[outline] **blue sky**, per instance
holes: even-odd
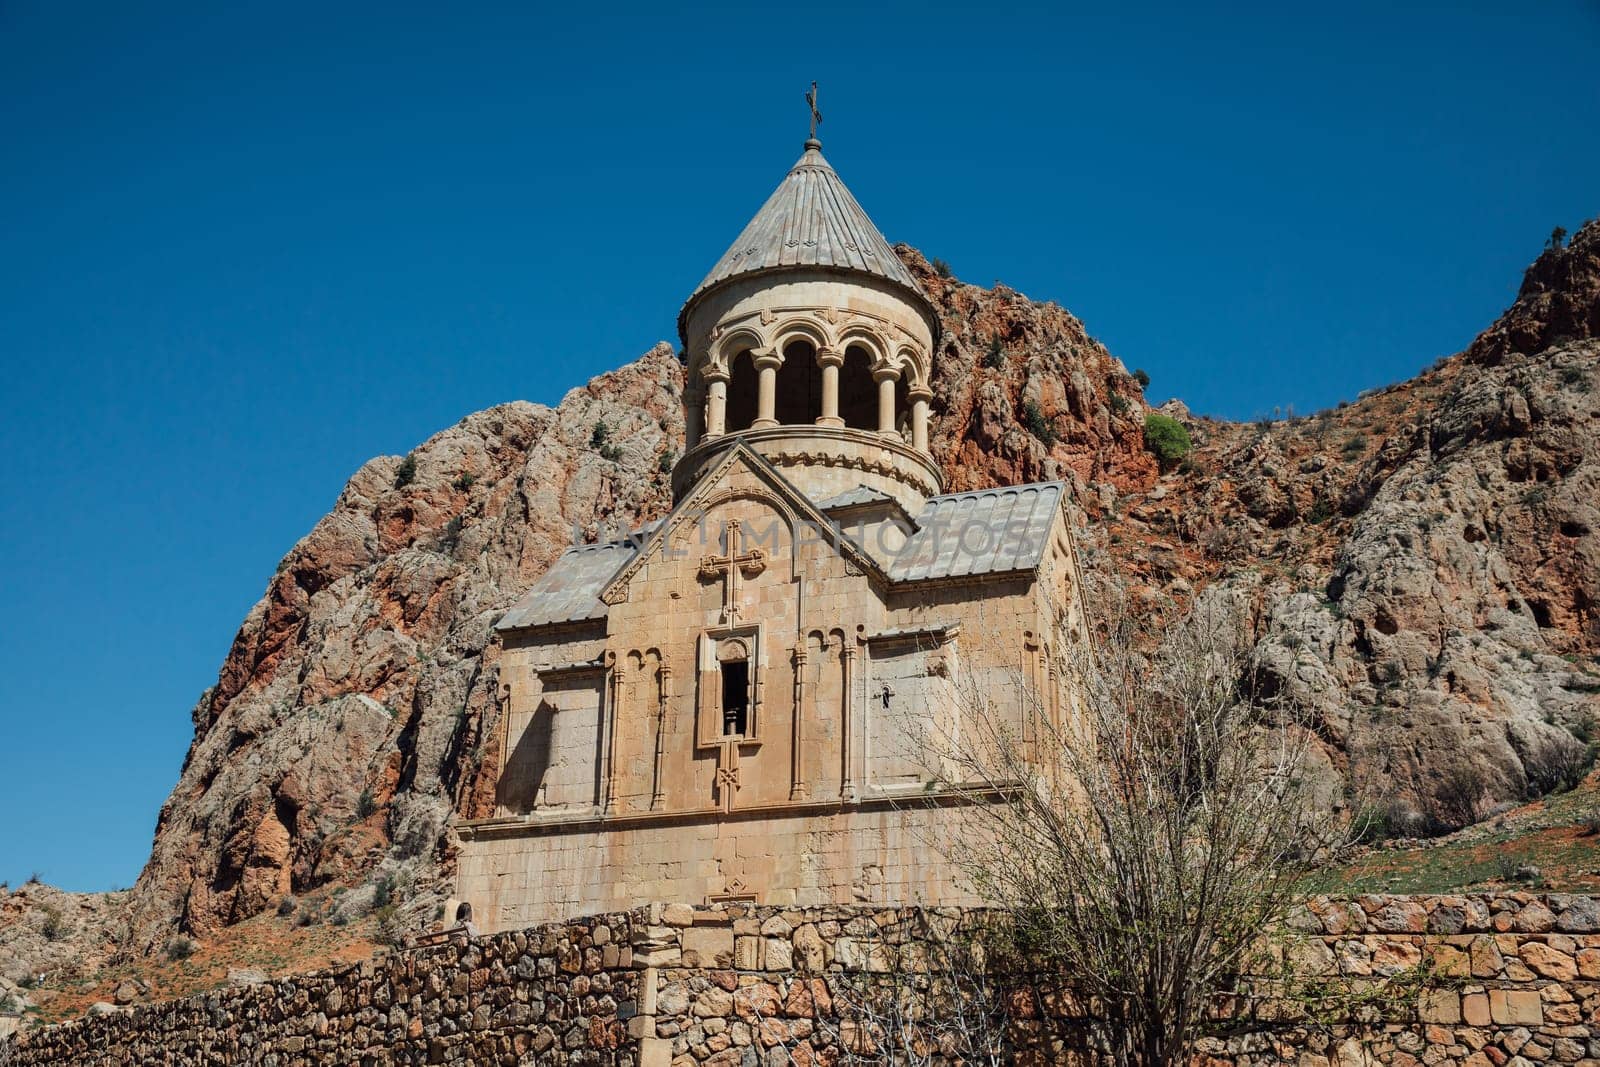
[[[400,453],[469,412],[518,397],[543,402],[671,337],[678,305],[800,153],[808,82],[821,81],[825,151],[886,235],[948,260],[962,278],[1062,302],[1123,360],[1152,374],[1152,398],[1179,395],[1200,412],[1247,418],[1290,406],[1303,413],[1407,375],[1467,343],[1507,302],[1550,229],[1600,213],[1600,97],[1593,82],[1600,16],[1596,3],[1232,5],[1207,14],[1183,5],[1122,5],[1116,15],[1071,10],[814,3],[690,9],[575,4],[554,15],[535,5],[62,4],[0,3],[0,445],[0,595],[0,880],[42,875],[73,890],[131,884],[190,737],[189,711],[281,556],[331,505],[347,476],[372,454]]]

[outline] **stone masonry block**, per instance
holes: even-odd
[[[693,926],[685,929],[682,934],[683,962],[686,967],[727,967],[732,965],[735,952],[735,939],[731,928],[727,926]]]
[[[1528,990],[1491,989],[1489,993],[1490,1014],[1493,1022],[1499,1025],[1543,1025],[1543,1011],[1542,1002],[1537,992]]]
[[[1445,989],[1427,990],[1419,998],[1418,1015],[1420,1020],[1427,1023],[1446,1024],[1459,1023],[1462,1019],[1462,1005],[1460,995],[1453,990]]]

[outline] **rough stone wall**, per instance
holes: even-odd
[[[0,1044],[0,1064],[253,1064],[574,1063],[648,1067],[783,1067],[840,1061],[838,1042],[852,976],[890,969],[890,947],[918,926],[916,908],[653,905],[634,910],[397,954],[350,968],[222,991],[166,1004],[95,1016]],[[1600,897],[1512,894],[1500,896],[1370,897],[1313,900],[1291,919],[1291,949],[1310,967],[1360,980],[1427,968],[1431,976],[1420,994],[1364,1027],[1311,1028],[1282,1023],[1231,1039],[1204,1041],[1199,1060],[1207,1066],[1265,1064],[1508,1067],[1554,1064],[1600,1065]]]
[[[1302,1027],[1281,1023],[1226,1040],[1207,1039],[1199,1059],[1209,1067],[1295,1062],[1307,1067],[1379,1063],[1396,1067],[1450,1063],[1471,1067],[1526,1067],[1534,1062],[1600,1064],[1600,899],[1585,896],[1512,894],[1503,896],[1363,897],[1351,900],[1316,899],[1295,914],[1288,948],[1309,972],[1344,976],[1357,984],[1424,967],[1431,976],[1418,997],[1391,1006],[1390,1016],[1366,1026]],[[657,969],[656,991],[633,1028],[642,1034],[641,1061],[685,1067],[789,1066],[834,1061],[841,1028],[842,975],[891,969],[894,946],[915,926],[913,909],[825,908],[821,909],[666,907],[651,915],[650,943],[635,955],[636,964]]]
[[[628,1033],[628,1020],[635,1014],[641,973],[632,964],[633,915],[613,914],[394,954],[340,970],[302,975],[125,1011],[114,1011],[23,1035],[13,1044],[0,1043],[0,1063],[8,1067],[39,1064],[130,1065],[256,1064],[273,1067],[319,1064],[475,1064],[563,1062],[632,1067],[638,1046]]]

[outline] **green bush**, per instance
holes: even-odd
[[[456,490],[464,492],[469,491],[476,481],[476,476],[469,472],[464,472],[456,478],[452,484]]]
[[[71,933],[71,928],[58,909],[47,905],[43,910],[44,920],[41,931],[46,938],[51,941],[58,941],[63,940]]]
[[[603,448],[609,439],[609,429],[604,421],[597,421],[592,430],[590,446],[597,449]]]
[[[417,464],[414,454],[407,454],[397,469],[394,483],[396,488],[403,488],[411,484],[415,479],[417,471]]]
[[[952,270],[949,264],[945,261],[938,258],[932,260],[931,265],[936,274],[942,278],[947,279],[952,278]]]
[[[1144,436],[1146,449],[1156,456],[1164,469],[1172,467],[1185,459],[1192,449],[1192,443],[1184,427],[1176,420],[1158,413],[1151,413],[1146,416]]]
[[[1141,368],[1133,371],[1132,376],[1139,384],[1142,389],[1146,389],[1150,385],[1151,379],[1149,374]]]
[[[170,961],[175,962],[185,960],[192,956],[198,948],[196,942],[185,936],[179,935],[168,941],[165,950],[166,958]]]
[[[1029,400],[1024,404],[1023,422],[1029,432],[1047,446],[1051,446],[1057,441],[1058,437],[1051,423],[1044,415],[1036,401]]]
[[[675,457],[674,453],[670,448],[662,451],[658,457],[657,470],[663,474],[670,474],[675,463]]]
[[[996,335],[991,337],[988,349],[982,364],[987,368],[995,370],[1002,369],[1004,362],[1004,348],[1000,337]]]
[[[359,795],[356,806],[357,818],[364,819],[370,816],[376,811],[377,805],[371,789],[367,788]]]
[[[403,947],[406,935],[404,919],[396,905],[390,903],[374,910],[376,940],[381,944],[394,948]]]
[[[1350,829],[1352,838],[1361,844],[1377,844],[1394,836],[1394,828],[1390,810],[1386,807],[1375,805],[1364,805],[1353,816]]]

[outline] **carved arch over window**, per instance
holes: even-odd
[[[771,332],[774,347],[783,351],[792,341],[801,340],[809,342],[814,350],[829,347],[834,343],[831,331],[810,318],[799,317],[782,322]]]
[[[929,384],[924,360],[916,349],[908,345],[903,345],[895,353],[894,361],[900,369],[902,381],[910,388],[927,388]]]
[[[699,638],[697,684],[696,745],[700,748],[714,748],[731,740],[744,744],[759,744],[762,737],[765,660],[762,625],[708,629]]]
[[[716,343],[711,355],[701,373],[730,373],[733,359],[742,352],[759,350],[766,347],[765,339],[755,331],[750,329],[736,329],[719,339]]]

